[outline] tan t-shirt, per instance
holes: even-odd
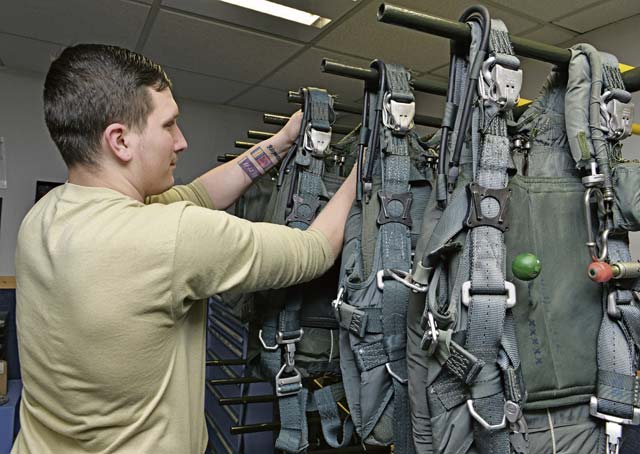
[[[197,181],[187,186],[176,187],[145,205],[110,189],[65,184],[53,190],[34,206],[24,219],[19,234],[16,254],[18,339],[24,387],[21,406],[21,430],[11,452],[15,454],[133,453],[167,454],[202,453],[206,446],[207,436],[203,417],[206,308],[201,299],[226,290],[250,290],[288,286],[321,275],[334,261],[328,241],[321,232],[312,230],[304,232],[273,224],[251,223],[220,211],[194,206],[194,202],[213,209],[205,188]]]

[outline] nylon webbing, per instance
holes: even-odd
[[[394,393],[393,404],[394,408],[393,427],[395,451],[401,454],[414,453],[406,378],[408,373],[405,353],[407,308],[409,292],[408,288],[395,280],[386,280],[382,295],[382,318],[383,336],[388,341],[395,339],[398,345],[393,352],[386,348],[389,355],[387,368],[396,376],[392,378]],[[382,187],[381,194],[392,200],[387,203],[382,199],[381,209],[394,219],[399,219],[409,208],[401,203],[394,197],[404,194],[411,194],[409,185],[410,163],[408,139],[406,135],[394,135],[389,128],[383,128],[381,135],[381,145],[383,156],[381,160],[382,174]],[[388,222],[379,226],[377,249],[382,261],[382,269],[394,269],[409,270],[411,262],[411,227],[400,222]],[[386,68],[388,91],[392,100],[405,103],[414,101],[414,96],[409,83],[410,75],[402,66],[389,64]],[[406,381],[400,383],[399,377]]]
[[[498,357],[502,342],[507,300],[505,284],[505,266],[506,254],[503,232],[492,226],[479,225],[471,229],[468,236],[470,248],[470,281],[471,295],[469,304],[466,349],[485,364],[471,388],[472,402],[476,412],[490,425],[500,425],[504,418],[505,397]],[[506,122],[506,113],[500,111],[496,103],[485,102],[483,116],[473,121],[481,126],[479,137],[472,131],[472,143],[475,169],[474,182],[482,188],[500,190],[506,190],[508,182],[507,170],[509,165],[510,151]],[[507,29],[501,21],[492,19],[489,47],[489,57],[495,57],[499,63],[509,62],[511,67],[517,69],[519,63],[512,50]],[[475,418],[474,423],[475,441],[481,453],[492,454],[510,454],[508,430],[487,430]],[[496,217],[503,208],[496,198],[482,198],[480,205],[483,217]],[[499,392],[482,392],[479,396],[477,387],[492,384],[491,388]],[[477,109],[473,117],[481,114]]]

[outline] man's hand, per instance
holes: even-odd
[[[299,110],[294,113],[286,124],[277,134],[282,134],[284,140],[289,143],[289,147],[296,141],[299,135],[303,116],[303,112]]]

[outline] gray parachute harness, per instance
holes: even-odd
[[[412,396],[423,396],[428,402],[428,410],[413,410],[414,421],[422,426],[416,431],[416,445],[421,452],[467,452],[473,442],[480,453],[528,453],[527,428],[522,412],[525,396],[519,369],[520,363],[511,309],[515,304],[515,287],[506,280],[504,234],[508,228],[506,216],[510,192],[507,186],[511,161],[507,125],[508,113],[518,100],[522,76],[518,60],[513,53],[506,28],[501,21],[491,21],[487,54],[482,47],[488,24],[468,16],[473,38],[468,57],[456,55],[452,60],[453,74],[444,125],[455,124],[453,149],[446,186],[444,182],[444,162],[440,163],[438,194],[439,210],[435,206],[424,215],[428,230],[432,230],[419,250],[411,280],[418,289],[412,297],[423,303],[421,346],[428,363],[421,379],[410,378]],[[476,103],[471,120],[471,141],[464,141],[468,114],[464,106],[468,99]],[[446,159],[447,140],[442,140],[440,159]],[[478,80],[478,96],[475,95],[475,80]],[[464,100],[462,109],[454,109]],[[426,393],[420,388],[426,384]],[[458,168],[462,163],[463,173]]]
[[[622,157],[620,141],[630,135],[633,110],[630,94],[625,89],[616,58],[610,54],[600,53],[587,43],[573,46],[567,87],[566,110],[574,114],[567,118],[567,132],[576,166],[589,172],[582,180],[586,189],[584,199],[588,238],[587,246],[593,262],[589,269],[590,277],[603,285],[603,316],[598,337],[596,394],[591,398],[590,407],[592,416],[604,420],[606,438],[602,452],[618,454],[624,425],[640,425],[640,380],[637,375],[640,344],[640,309],[638,298],[640,270],[637,262],[632,262],[628,245],[628,231],[638,227],[624,222],[624,213],[635,210],[626,203],[630,200],[625,194],[638,190],[627,185],[615,184],[621,174],[639,175],[638,165],[627,165]],[[592,222],[592,213],[597,213],[597,223]]]
[[[359,148],[358,200],[353,208],[346,226],[339,293],[333,304],[336,317],[340,325],[341,370],[349,407],[358,433],[363,443],[377,445],[394,445],[396,453],[413,453],[407,391],[406,348],[406,311],[409,289],[402,281],[402,275],[408,273],[411,261],[412,229],[420,221],[431,188],[425,175],[430,171],[416,164],[422,151],[412,130],[415,107],[409,72],[400,66],[374,61],[371,65],[381,73],[379,86],[368,85],[365,90],[365,105]]]
[[[348,418],[341,424],[336,401],[341,392],[341,383],[310,392],[303,385],[303,377],[325,372],[331,372],[331,364],[306,364],[303,373],[296,364],[296,348],[305,334],[303,327],[304,313],[312,304],[307,301],[304,305],[305,293],[300,285],[273,294],[274,299],[284,300],[282,307],[277,305],[269,307],[267,316],[258,335],[262,348],[260,359],[263,367],[274,380],[276,394],[278,398],[281,429],[275,444],[276,448],[292,454],[303,451],[308,447],[306,411],[319,411],[324,437],[329,445],[336,448],[346,446],[351,440],[353,425]],[[290,151],[280,170],[275,215],[285,219],[273,219],[294,228],[307,229],[314,219],[321,205],[321,199],[329,199],[324,179],[325,161],[331,140],[331,125],[334,119],[331,97],[324,90],[308,88],[303,90],[305,102],[300,136]],[[322,315],[306,317],[315,321],[312,328],[338,328],[329,310],[324,320]],[[330,296],[324,304],[329,304]],[[340,431],[343,435],[339,441]]]

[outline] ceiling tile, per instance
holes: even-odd
[[[602,0],[538,0],[534,2],[529,0],[492,0],[492,2],[509,8],[516,11],[521,11],[528,15],[546,22],[580,10],[597,3]]]
[[[548,24],[528,33],[520,35],[525,38],[553,45],[565,42],[570,39],[578,35],[577,33],[571,31],[554,25]]]
[[[62,51],[62,46],[31,39],[0,33],[0,58],[6,67],[10,69],[28,70],[38,72],[43,74],[47,72],[52,61]]]
[[[339,101],[348,103],[353,101],[362,95],[363,87],[363,82],[359,80],[321,72],[321,62],[325,58],[345,64],[368,68],[369,60],[342,56],[333,52],[315,48],[311,48],[298,56],[293,60],[281,68],[262,83],[266,86],[283,90],[296,90],[302,87],[311,86],[327,89],[332,94],[339,95]]]
[[[229,26],[222,25],[172,12],[160,11],[145,47],[144,53],[162,64],[181,69],[247,83],[254,83],[276,68],[303,46],[298,44]]]
[[[86,42],[113,44],[129,48],[134,48],[149,11],[149,6],[118,0],[107,1],[95,0],[61,0],[53,1],[31,0],[15,0],[3,2],[0,18],[0,31],[65,45]]]
[[[324,30],[290,21],[219,1],[203,0],[163,0],[162,8],[170,8],[211,18],[272,34],[300,41],[308,42]],[[304,11],[313,13],[334,20],[340,17],[357,4],[353,2],[330,2],[314,0],[313,1],[305,0],[292,2],[288,5]],[[278,3],[287,4],[282,0]]]
[[[554,22],[564,27],[583,33],[626,18],[636,14],[640,14],[640,1],[636,0],[610,0],[612,1],[599,2],[591,7],[575,11],[571,14]]]
[[[250,85],[191,72],[181,70],[165,66],[164,68],[169,76],[173,83],[173,92],[176,97],[214,103],[222,103],[246,90]]]
[[[251,89],[245,93],[227,103],[229,105],[259,111],[265,113],[269,113],[287,115],[291,114],[300,108],[298,104],[287,103],[287,91],[258,86]]]
[[[638,30],[640,30],[640,15],[636,15],[627,19],[608,25],[578,36],[562,44],[565,46],[570,46],[575,43],[584,42],[590,43],[601,51],[608,52],[615,54],[621,62],[633,66],[640,66],[640,53],[636,44],[638,37]]]
[[[427,71],[448,62],[449,48],[448,43],[442,38],[393,25],[378,22],[376,17],[379,2],[372,2],[337,27],[319,41],[318,46],[368,59],[380,58],[388,62],[400,63],[419,71]],[[476,3],[472,0],[452,0],[445,2],[434,2],[429,5],[420,0],[396,0],[394,4],[456,21],[466,7]],[[528,28],[534,27],[536,23],[493,7],[489,9],[508,24],[512,32],[517,33]]]

